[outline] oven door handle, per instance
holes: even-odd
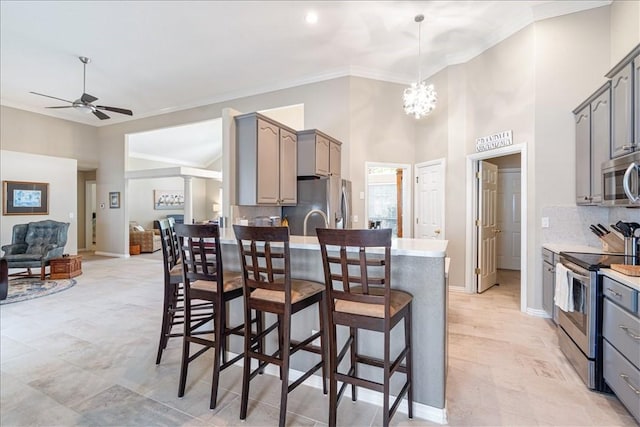
[[[582,283],[589,283],[590,279],[588,276],[585,276],[578,273],[570,269],[568,269],[569,273],[569,275],[576,279]]]

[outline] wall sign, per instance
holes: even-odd
[[[496,133],[488,136],[482,137],[476,139],[476,151],[479,152],[495,149],[511,145],[513,144],[512,136],[512,132],[513,131],[509,130]]]

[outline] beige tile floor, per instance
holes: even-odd
[[[222,373],[218,407],[213,411],[208,409],[211,357],[202,357],[191,365],[187,393],[183,399],[177,398],[180,339],[172,339],[159,367],[154,365],[161,306],[161,280],[160,253],[125,259],[104,258],[84,255],[83,272],[76,286],[61,293],[24,302],[0,306],[0,426],[56,425],[73,426],[175,426],[183,425],[230,426],[277,426],[279,380],[267,375],[258,377],[252,384],[249,416],[245,422],[238,420],[241,368],[232,367]],[[588,392],[559,351],[551,322],[519,313],[519,279],[510,272],[502,272],[501,285],[481,295],[450,293],[449,330],[449,364],[447,393],[449,425],[528,426],[549,425],[594,426],[637,425],[615,397]],[[327,400],[319,390],[304,386],[290,394],[288,426],[321,426],[327,423]],[[338,417],[341,426],[376,426],[381,424],[380,408],[370,404],[346,400],[340,405]],[[398,426],[422,426],[437,424],[396,414],[392,424]]]

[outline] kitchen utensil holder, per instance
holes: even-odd
[[[625,249],[625,245],[623,240],[618,236],[612,233],[610,233],[600,237],[602,244],[603,250],[607,252],[616,253],[624,253]]]

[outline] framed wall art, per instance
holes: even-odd
[[[112,208],[120,208],[120,192],[110,192],[109,195],[109,207]]]
[[[154,210],[177,210],[184,209],[184,190],[154,190]]]
[[[48,215],[49,211],[48,183],[27,182],[15,181],[5,181],[3,183],[3,215]]]

